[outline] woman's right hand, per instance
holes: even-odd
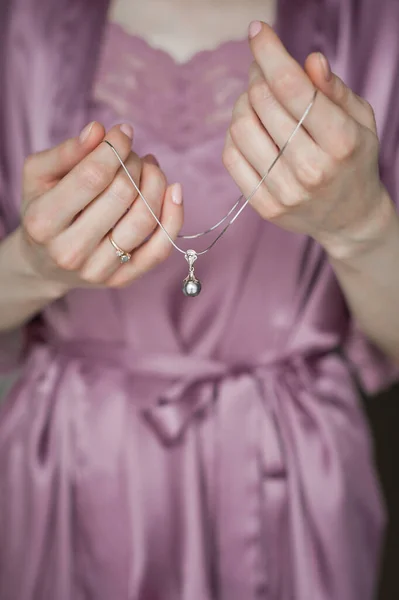
[[[115,126],[106,135],[103,126],[95,122],[82,131],[81,138],[72,138],[52,149],[31,155],[25,162],[23,182],[22,233],[23,252],[34,274],[55,285],[61,295],[75,287],[124,287],[167,258],[173,247],[161,228],[156,229],[157,223],[129,180],[109,145],[101,143],[105,137],[117,150],[134,180],[171,237],[175,239],[183,223],[182,193],[180,184],[168,186],[164,175],[152,156],[141,159],[131,151],[133,133],[130,126]],[[132,254],[131,261],[122,264],[108,238],[111,231],[115,243],[124,250]]]

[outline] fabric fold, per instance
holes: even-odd
[[[37,398],[43,398],[44,390],[51,405],[42,402],[37,413],[34,403],[29,414],[24,413],[25,391],[16,389],[0,426],[2,472],[7,474],[1,485],[7,486],[12,473],[14,489],[25,489],[20,514],[28,515],[28,505],[40,513],[43,520],[34,521],[42,534],[32,532],[28,549],[35,543],[35,561],[3,589],[3,598],[30,599],[35,590],[50,590],[63,599],[74,584],[96,592],[99,600],[130,591],[131,598],[157,596],[166,585],[163,598],[274,599],[281,589],[286,600],[295,589],[295,600],[352,600],[360,589],[364,600],[371,600],[383,524],[381,501],[372,470],[372,453],[367,441],[367,428],[355,401],[349,400],[351,381],[344,364],[339,356],[294,357],[254,368],[252,373],[227,374],[215,382],[200,381],[199,388],[217,388],[214,401],[191,413],[190,425],[176,438],[165,440],[143,419],[143,399],[136,396],[123,366],[94,362],[90,369],[81,358],[53,352],[47,381],[42,377],[48,361],[48,349],[38,347],[32,354],[28,378]],[[6,527],[3,520],[0,533],[9,550],[19,539],[25,521],[12,518]],[[95,396],[88,402],[87,389],[105,368],[109,374],[107,389],[95,384]],[[15,515],[15,505],[2,488],[0,494],[2,515]],[[73,585],[70,560],[74,551],[80,558],[77,579]],[[281,546],[279,529],[271,520],[284,514],[281,524],[289,544]],[[185,393],[178,401],[196,406],[200,395]],[[203,462],[205,445],[212,442],[214,461]],[[52,535],[44,535],[50,525],[57,531],[58,549],[51,546]],[[210,438],[205,427],[212,413],[215,431]],[[160,573],[170,565],[158,582],[152,575],[155,560]],[[151,396],[157,411],[157,384],[147,373],[155,392]],[[104,533],[105,546],[96,546],[99,529]],[[93,579],[93,566],[109,565]],[[7,556],[8,569],[15,569],[12,550]],[[60,588],[54,574],[60,570],[65,578]],[[209,549],[214,548],[216,564],[209,564]],[[72,396],[61,391],[67,377]],[[364,544],[368,547],[367,557],[357,560]],[[75,531],[70,510],[72,498],[75,508]],[[278,562],[271,560],[275,548],[281,552]],[[41,566],[47,559],[53,568],[43,572]],[[12,443],[5,443],[8,423]],[[338,578],[334,574],[349,571],[349,576]],[[120,444],[133,435],[125,450]],[[278,479],[281,492],[274,495]],[[166,559],[167,548],[176,548]],[[264,437],[268,429],[278,433]],[[211,480],[214,490],[206,490]],[[33,414],[36,424],[29,426]],[[121,529],[124,522],[132,526]]]

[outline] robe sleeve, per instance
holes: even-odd
[[[21,329],[4,332],[0,331],[0,376],[7,375],[15,372],[21,364],[22,359],[23,337],[23,330]],[[5,216],[4,205],[4,198],[6,193],[3,179],[0,170],[0,245],[4,238],[8,235],[8,229]],[[0,380],[0,390],[3,388],[4,381]],[[0,280],[0,288],[4,284]]]
[[[398,210],[399,207],[399,35],[399,2],[386,0],[379,5],[380,15],[380,26],[374,32],[374,36],[368,38],[368,42],[358,49],[360,60],[367,61],[366,66],[363,61],[363,80],[359,81],[358,92],[370,102],[375,112],[380,143],[380,176]],[[371,395],[388,388],[394,383],[399,381],[399,366],[385,356],[361,333],[353,319],[351,325],[350,332],[344,348],[361,386],[366,393]],[[355,59],[353,68],[359,67]],[[397,273],[393,273],[392,277],[398,277]]]
[[[54,11],[54,0],[20,0],[0,0],[0,241],[19,225],[22,172],[25,156],[52,147],[71,136],[77,134],[88,121],[91,89],[102,41],[102,32],[106,25],[109,0],[59,0]],[[0,334],[0,374],[13,369],[23,363],[25,350],[29,341],[29,327],[23,327],[18,331]]]

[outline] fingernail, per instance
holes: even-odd
[[[158,167],[160,166],[159,162],[158,161],[154,155],[150,154],[149,154],[145,156],[146,163],[147,162],[148,162]]]
[[[172,185],[171,189],[172,201],[177,205],[181,205],[183,201],[182,187],[180,183],[176,183]]]
[[[248,34],[250,39],[252,39],[261,31],[262,27],[262,23],[259,21],[252,21],[249,26],[249,29]]]
[[[88,138],[90,134],[95,122],[93,121],[84,127],[80,134],[79,139],[81,143],[85,142]]]
[[[324,73],[326,81],[330,81],[332,76],[332,73],[330,65],[328,60],[320,51],[319,53],[319,57]]]
[[[132,140],[133,138],[133,129],[131,125],[127,124],[123,124],[120,126],[120,130],[128,137]]]

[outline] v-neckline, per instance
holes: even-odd
[[[246,46],[249,43],[247,37],[239,39],[235,39],[223,41],[213,48],[200,50],[195,53],[188,59],[184,61],[179,61],[169,52],[148,42],[145,38],[139,35],[128,32],[120,23],[113,21],[109,21],[108,26],[114,29],[125,39],[133,44],[141,46],[147,53],[151,53],[162,58],[164,62],[167,62],[177,68],[185,69],[202,62],[209,58],[220,55],[228,54],[232,51]]]

